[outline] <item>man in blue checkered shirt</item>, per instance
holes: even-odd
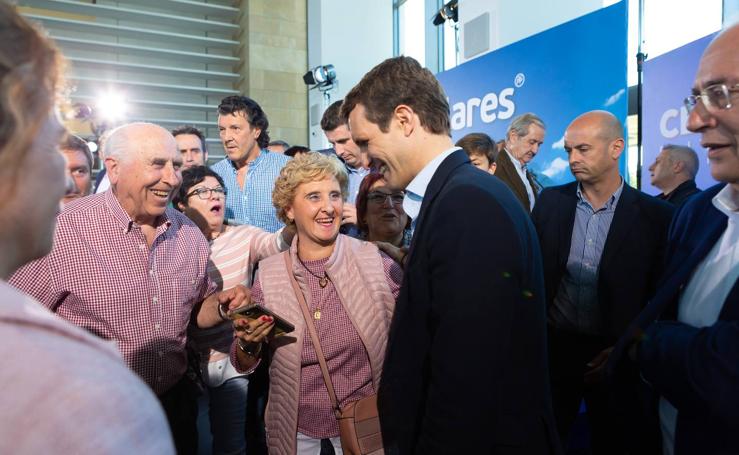
[[[256,226],[270,232],[274,232],[284,226],[276,217],[276,211],[272,203],[272,193],[275,181],[281,169],[291,158],[285,155],[269,152],[266,148],[270,140],[268,132],[268,118],[256,101],[244,96],[230,96],[223,99],[218,108],[218,124],[219,132],[227,157],[213,165],[212,169],[223,178],[227,191],[225,217],[232,222]]]

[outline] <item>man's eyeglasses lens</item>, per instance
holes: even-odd
[[[723,84],[716,84],[707,87],[697,95],[691,95],[685,98],[684,105],[689,112],[692,111],[700,100],[703,102],[706,109],[719,110],[729,109],[732,105],[730,96],[732,92],[739,90],[739,85],[730,88]]]
[[[200,188],[191,192],[188,197],[196,195],[202,200],[206,200],[211,198],[213,193],[220,197],[224,197],[226,194],[226,190],[220,186],[216,188]]]
[[[380,192],[373,192],[368,194],[368,199],[371,203],[380,205],[384,203],[389,197],[392,204],[402,204],[404,197],[404,193],[398,193],[388,194]]]

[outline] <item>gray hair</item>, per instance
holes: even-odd
[[[532,113],[525,113],[515,118],[508,127],[506,134],[506,139],[509,139],[511,132],[515,132],[520,137],[524,137],[529,133],[529,129],[532,124],[534,124],[544,129],[546,129],[544,122],[536,115]]]
[[[699,162],[697,154],[691,147],[681,145],[667,144],[662,147],[662,149],[671,162],[683,162],[685,167],[686,174],[693,180],[697,174],[699,167]]]

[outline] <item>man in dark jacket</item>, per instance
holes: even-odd
[[[696,186],[695,177],[700,166],[696,152],[690,147],[679,145],[668,144],[663,146],[655,161],[649,168],[651,180],[651,184],[663,191],[657,197],[679,207],[691,196],[701,191]]]

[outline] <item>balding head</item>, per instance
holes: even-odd
[[[693,88],[693,95],[701,96],[689,114],[687,125],[689,130],[701,134],[701,145],[706,148],[712,177],[718,181],[730,183],[739,192],[739,103],[737,99],[739,86],[739,22],[722,31],[709,45],[701,58]]]
[[[124,209],[137,224],[155,225],[157,218],[163,214],[174,193],[181,183],[181,174],[182,158],[177,149],[176,142],[170,132],[160,126],[148,123],[132,123],[120,127],[113,131],[107,141],[106,167],[114,193]]]
[[[597,135],[603,140],[609,142],[624,138],[623,126],[616,116],[607,111],[599,110],[593,110],[579,116],[572,122],[568,128],[575,127],[583,127],[597,130]]]
[[[624,147],[623,128],[619,120],[611,113],[604,111],[591,111],[577,117],[568,127],[564,135],[565,147],[569,157],[570,168],[576,179],[584,184],[595,183],[605,180],[611,181],[619,178],[618,162]]]

